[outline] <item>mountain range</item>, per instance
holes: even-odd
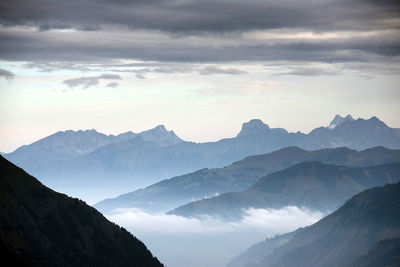
[[[96,210],[80,200],[71,198],[47,188],[34,178],[19,168],[0,156],[0,254],[2,263],[6,266],[128,266],[159,267],[164,266],[151,253],[142,242],[124,229],[112,223]]]
[[[245,190],[256,182],[260,178],[273,172],[279,171],[304,161],[319,161],[324,163],[354,167],[363,167],[388,163],[400,162],[400,150],[392,150],[381,147],[376,147],[358,152],[347,148],[332,148],[313,151],[309,151],[296,147],[288,147],[283,149],[266,154],[251,156],[223,168],[207,169],[202,169],[195,172],[167,179],[130,193],[124,194],[116,198],[107,199],[94,205],[94,207],[104,213],[108,213],[117,208],[129,208],[133,207],[141,209],[148,212],[162,212],[167,211],[192,201],[207,198],[228,192],[237,192]]]
[[[29,145],[21,147],[13,152],[3,155],[9,160],[36,176],[42,182],[50,187],[90,201],[98,200],[149,185],[160,180],[205,168],[216,168],[226,166],[249,155],[262,154],[274,151],[289,146],[297,146],[304,149],[312,150],[344,146],[357,150],[361,150],[377,146],[382,146],[393,149],[400,148],[400,130],[388,127],[385,123],[374,117],[367,120],[336,116],[329,127],[322,127],[315,129],[308,134],[300,133],[290,133],[286,130],[281,128],[271,128],[260,120],[252,120],[243,124],[242,129],[236,137],[223,139],[216,142],[200,143],[186,142],[181,139],[172,131],[168,131],[162,126],[137,134],[130,132],[124,133],[116,136],[99,133],[93,130],[87,131],[71,131],[59,132]],[[85,194],[81,192],[85,187]]]
[[[245,252],[233,259],[226,267],[267,267],[271,266],[278,267],[304,267],[309,266],[322,267],[345,266],[351,267],[370,266],[399,266],[400,250],[400,183],[373,188],[365,191],[353,197],[337,210],[309,227],[301,228],[294,232],[268,239],[252,246]]]
[[[243,210],[250,208],[269,208],[278,209],[288,206],[296,206],[324,212],[328,212],[336,209],[352,196],[368,188],[376,186],[384,185],[388,183],[395,183],[400,181],[400,162],[386,164],[368,167],[350,167],[327,164],[319,162],[302,162],[286,169],[269,174],[261,178],[253,185],[249,188],[241,192],[231,192],[222,194],[218,196],[189,203],[173,210],[167,213],[188,217],[201,217],[205,215],[216,216],[226,219],[235,219],[240,218],[243,214]]]

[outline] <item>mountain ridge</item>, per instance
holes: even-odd
[[[160,267],[164,266],[151,253],[142,242],[124,229],[109,221],[96,210],[78,199],[74,199],[45,187],[37,180],[21,169],[0,156],[0,254],[3,262],[7,264],[13,263],[19,266],[134,266]]]
[[[319,162],[302,162],[283,170],[271,173],[261,178],[253,185],[247,189],[241,192],[228,192],[212,198],[197,201],[186,204],[168,212],[168,214],[172,214],[187,217],[216,216],[223,219],[234,220],[240,219],[243,214],[243,210],[250,208],[269,208],[278,209],[288,206],[293,206],[302,207],[323,212],[331,211],[343,204],[346,199],[370,187],[377,186],[400,181],[400,162],[360,168],[332,165]]]
[[[271,239],[266,239],[242,254],[234,258],[227,266],[232,267],[268,267],[273,266],[283,267],[328,266],[387,266],[382,264],[388,262],[397,263],[393,266],[398,266],[400,227],[400,207],[399,203],[400,189],[400,183],[395,184],[389,184],[382,187],[375,187],[364,191],[350,198],[343,206],[314,224],[291,233],[287,241],[283,244],[279,245],[271,243]],[[264,247],[270,249],[265,251],[264,257],[256,251],[262,251]],[[374,250],[378,253],[373,255],[367,253]],[[368,265],[374,261],[378,261],[376,265]],[[384,253],[389,253],[383,258]],[[394,240],[389,242],[384,240]],[[382,245],[387,247],[382,249]]]
[[[338,148],[309,151],[295,147],[289,147],[266,154],[250,156],[240,161],[235,162],[228,166],[217,169],[202,169],[195,172],[163,180],[147,187],[136,191],[124,194],[116,198],[104,200],[94,205],[99,210],[106,213],[116,208],[128,208],[133,207],[140,208],[146,211],[167,211],[189,202],[228,192],[238,192],[246,189],[252,185],[261,177],[275,171],[279,171],[303,161],[307,161],[318,160],[322,162],[340,165],[359,167],[363,167],[400,161],[400,150],[390,150],[382,147],[378,147],[358,152],[347,148]]]
[[[352,149],[361,150],[377,146],[384,146],[388,148],[400,148],[400,132],[396,129],[392,129],[378,119],[372,118],[368,120],[360,119],[345,122],[332,129],[322,127],[315,129],[308,134],[300,133],[290,133],[280,128],[271,128],[259,120],[254,120],[244,124],[238,137],[222,139],[216,142],[198,143],[180,141],[173,131],[167,132],[163,126],[154,127],[153,140],[146,140],[146,135],[139,145],[140,139],[136,139],[136,146],[130,146],[124,147],[121,142],[104,145],[88,153],[72,157],[55,157],[45,151],[41,154],[32,151],[22,156],[15,152],[4,156],[34,175],[47,185],[53,188],[84,199],[100,200],[113,195],[119,195],[127,191],[138,189],[167,178],[195,171],[204,168],[217,168],[225,166],[251,155],[268,153],[289,146],[297,146],[309,150],[346,146]],[[86,194],[80,193],[83,186],[89,189]],[[163,138],[159,137],[158,132],[164,133]],[[105,187],[109,188],[107,192],[101,190]],[[97,183],[103,183],[97,185],[93,180],[95,176]],[[135,136],[123,142],[131,140],[139,136]]]

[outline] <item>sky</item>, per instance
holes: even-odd
[[[61,130],[95,129],[108,134],[115,134],[131,130],[137,132],[163,124],[185,140],[201,142],[236,136],[244,122],[257,117],[272,127],[281,127],[293,131],[308,132],[319,126],[327,126],[336,114],[367,118],[376,116],[392,127],[400,128],[400,63],[400,2],[388,0],[379,1],[361,0],[262,0],[241,1],[237,0],[168,0],[72,0],[68,1],[32,0],[2,0],[0,4],[0,152],[10,152],[18,147]]]

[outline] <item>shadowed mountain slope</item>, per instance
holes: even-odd
[[[188,174],[161,181],[150,186],[112,199],[107,199],[94,205],[99,210],[105,214],[117,208],[129,208],[133,207],[142,209],[148,211],[166,211],[195,200],[213,196],[227,192],[236,192],[244,190],[251,186],[260,178],[272,172],[278,171],[304,161],[318,161],[331,164],[348,166],[361,167],[400,161],[400,150],[391,150],[381,147],[377,147],[358,152],[347,148],[341,148],[325,149],[314,151],[308,151],[295,147],[289,147],[263,155],[250,156],[227,167],[216,169],[204,169]]]
[[[256,208],[273,208],[278,209],[287,206],[293,206],[303,207],[324,212],[334,210],[344,203],[350,197],[370,187],[383,185],[400,181],[400,162],[368,167],[359,168],[331,165],[318,162],[303,162],[281,171],[275,172],[263,177],[252,186],[243,192],[235,192],[225,193],[215,197],[194,202],[187,204],[169,212],[171,214],[179,215],[189,217],[207,215],[212,215],[230,219],[234,218],[238,218],[242,215],[243,210],[251,207]]]
[[[97,211],[80,200],[71,198],[48,189],[33,177],[0,156],[0,255],[3,263],[7,262],[16,266],[149,266],[163,266],[147,249],[143,243],[124,229],[109,221]]]
[[[339,209],[311,226],[295,231],[289,241],[280,246],[276,246],[272,252],[268,249],[271,243],[270,239],[260,243],[229,263],[229,267],[304,267],[309,266],[322,267],[345,266],[399,266],[399,250],[400,224],[400,183],[369,189],[351,198]],[[265,245],[265,256],[261,260],[259,255],[252,258],[253,249],[262,250]]]

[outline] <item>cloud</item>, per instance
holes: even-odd
[[[103,64],[115,62],[121,59],[135,61],[174,63],[212,63],[217,64],[231,62],[272,62],[279,61],[302,62],[330,62],[334,63],[359,62],[374,64],[389,61],[398,63],[400,52],[400,39],[398,35],[399,31],[373,32],[367,36],[354,32],[347,33],[344,39],[340,33],[331,36],[322,34],[302,35],[287,36],[283,33],[265,36],[261,33],[249,35],[205,36],[180,38],[173,38],[161,32],[150,32],[130,31],[110,28],[99,31],[83,33],[79,32],[56,32],[52,31],[44,33],[26,29],[16,29],[0,30],[0,59],[14,61],[79,63],[94,64],[99,63]],[[170,73],[188,71],[194,71],[181,69],[175,67],[173,70],[169,68],[148,68],[149,71],[161,73]],[[202,73],[215,73],[218,69],[209,69],[205,68]],[[69,64],[59,64],[58,67],[64,67]],[[58,64],[51,64],[54,69]],[[133,34],[138,38],[130,38]],[[225,69],[225,73],[230,71]]]
[[[115,64],[121,62],[134,61],[173,63],[214,64],[252,62],[265,63],[269,62],[362,63],[368,66],[373,73],[377,65],[386,65],[388,70],[399,64],[400,48],[400,30],[399,26],[400,8],[400,1],[341,0],[303,1],[284,0],[280,1],[266,0],[252,0],[248,1],[232,0],[204,0],[200,1],[186,0],[163,1],[159,0],[109,1],[76,0],[66,1],[28,0],[0,0],[0,59],[11,61],[32,62],[41,62],[35,66],[44,71],[52,71],[58,68],[67,68],[82,71],[92,70],[84,64],[105,63]],[[147,70],[132,72],[140,79],[146,77],[148,73],[175,73],[196,72],[203,75],[220,74],[242,75],[243,70],[208,66],[202,68],[190,69],[171,67],[157,69],[143,64]],[[331,75],[327,71],[305,69],[287,74],[304,76]],[[87,81],[89,88],[96,81]],[[71,62],[81,64],[68,66]]]
[[[335,29],[370,29],[398,27],[398,21],[400,5],[398,1],[391,0],[383,1],[355,0],[327,0],[321,1],[305,0],[301,1],[285,0],[278,1],[270,0],[252,0],[248,1],[234,0],[204,0],[200,1],[186,0],[163,1],[159,0],[146,1],[142,0],[127,1],[123,0],[117,1],[104,0],[100,1],[82,0],[58,1],[36,0],[2,0],[0,4],[0,11],[1,23],[6,26],[20,25],[37,27],[41,30],[57,29],[62,30],[70,28],[82,31],[89,31],[100,30],[103,25],[118,25],[130,28],[192,33],[197,32],[215,32],[215,33],[264,29],[310,29],[317,32]]]
[[[196,233],[209,232],[207,233],[218,232],[259,231],[271,234],[288,232],[307,225],[314,223],[323,217],[322,213],[299,208],[294,206],[289,206],[278,210],[274,209],[256,209],[252,208],[242,211],[245,213],[242,220],[234,222],[228,222],[222,221],[216,218],[206,216],[200,219],[194,218],[187,218],[175,215],[157,214],[152,214],[146,213],[138,209],[117,209],[112,214],[107,216],[108,219],[135,232],[156,232],[179,233]]]
[[[81,87],[81,88],[86,89],[92,86],[98,85],[99,84],[99,80],[105,79],[106,80],[118,80],[122,79],[121,76],[113,74],[101,74],[103,75],[87,77],[82,77],[64,80],[63,83],[67,85],[68,87],[72,89],[72,88]],[[119,84],[114,83],[110,83],[106,86],[110,87],[114,87],[118,85]],[[115,86],[109,86],[110,84]]]
[[[115,88],[119,86],[120,85],[116,82],[111,82],[106,85],[108,87]]]
[[[312,76],[331,75],[336,75],[340,74],[340,71],[338,70],[327,69],[312,67],[296,67],[287,72],[279,73],[275,75],[286,75],[305,76]]]
[[[7,70],[0,68],[0,78],[4,78],[8,80],[10,80],[14,78],[15,77],[14,73],[11,72]]]
[[[228,68],[224,69],[219,67],[213,66],[208,66],[199,70],[199,73],[202,75],[206,75],[221,74],[232,75],[236,75],[245,74],[246,72],[242,70],[233,68]]]

